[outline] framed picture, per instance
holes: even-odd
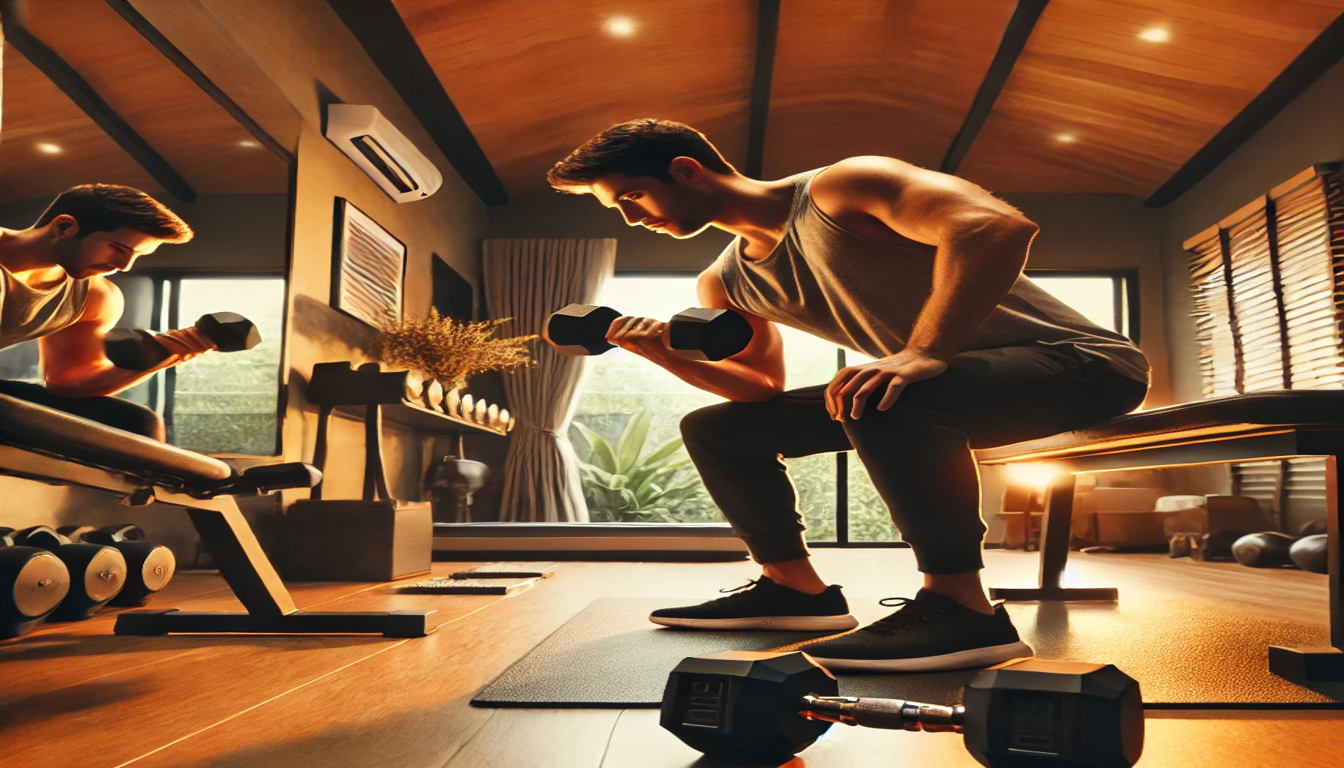
[[[388,319],[401,319],[403,292],[407,247],[366,214],[343,198],[336,198],[332,306],[374,327],[379,327]]]

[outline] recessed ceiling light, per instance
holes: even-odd
[[[261,146],[259,142],[255,140],[249,139],[238,141],[238,147],[249,148],[257,148]]]
[[[608,33],[614,36],[623,37],[627,37],[633,34],[635,30],[635,26],[633,21],[626,17],[613,17],[606,22],[605,28]]]
[[[37,150],[38,151],[45,154],[59,154],[63,152],[63,148],[53,143],[45,142],[39,142],[34,145]]]
[[[1164,28],[1151,28],[1143,31],[1138,35],[1140,39],[1151,42],[1167,42],[1170,38],[1170,34],[1168,30]]]
[[[1074,134],[1064,133],[1062,134],[1058,134],[1055,138],[1057,142],[1067,144],[1076,142],[1077,138]]]

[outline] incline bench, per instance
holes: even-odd
[[[253,467],[240,474],[222,461],[8,396],[0,395],[0,473],[54,484],[83,486],[110,492],[128,505],[139,506],[155,502],[185,508],[201,539],[246,612],[186,612],[168,609],[123,612],[116,617],[116,634],[159,635],[174,632],[200,633],[379,634],[390,637],[417,637],[426,635],[429,611],[355,612],[299,611],[242,514],[234,497],[258,494],[284,488],[313,487],[322,475],[306,463],[292,463]]]
[[[1330,648],[1293,649],[1276,646],[1269,647],[1270,672],[1286,677],[1317,681],[1344,681],[1344,609],[1341,605],[1341,575],[1344,571],[1340,535],[1341,509],[1341,456],[1344,452],[1344,391],[1301,390],[1252,393],[1171,406],[1117,417],[1087,429],[976,452],[977,461],[985,466],[1044,461],[1066,470],[1053,483],[1047,494],[1041,547],[1039,587],[1023,589],[991,589],[991,597],[1009,600],[1069,601],[1074,600],[1116,600],[1119,592],[1112,588],[1064,588],[1062,578],[1069,550],[1075,473],[1154,468],[1312,456],[1326,456]]]

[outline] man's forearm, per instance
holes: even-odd
[[[721,396],[729,400],[747,402],[765,400],[779,394],[783,382],[775,382],[766,374],[742,363],[730,359],[717,362],[711,362],[688,359],[670,352],[651,360],[693,386]]]
[[[958,353],[971,336],[1009,292],[1025,266],[1031,241],[1037,231],[1036,226],[1024,220],[989,220],[966,226],[949,234],[939,245],[935,258],[932,292],[916,320],[906,347],[945,361]]]
[[[151,378],[156,372],[171,365],[162,365],[146,371],[135,371],[118,368],[110,364],[91,366],[78,374],[78,378],[73,377],[58,381],[45,381],[45,387],[54,394],[67,397],[94,397],[115,395]]]

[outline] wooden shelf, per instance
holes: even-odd
[[[387,422],[425,432],[455,433],[467,428],[501,436],[506,434],[504,427],[491,427],[425,407],[404,399],[401,403],[386,403],[381,405],[382,419]],[[362,420],[367,406],[363,405],[338,405],[335,410],[343,415]]]

